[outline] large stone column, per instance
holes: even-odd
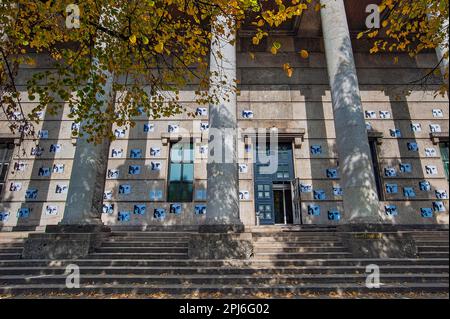
[[[362,107],[356,71],[344,4],[343,0],[321,0],[320,4],[325,6],[321,10],[321,16],[326,58],[332,98],[336,136],[336,140],[339,162],[341,185],[344,191],[343,200],[344,211],[343,218],[343,223],[361,224],[382,222],[379,215],[379,204],[371,159],[371,155]]]
[[[101,220],[104,189],[110,143],[109,139],[105,138],[100,143],[96,144],[87,141],[87,136],[80,136],[77,140],[66,204],[63,218],[59,225],[64,226],[73,225],[85,227],[97,225],[103,225]],[[97,94],[97,100],[104,102],[105,108],[110,108],[114,103],[115,96],[113,90],[113,75],[107,72],[102,75],[106,78],[106,83],[103,85],[104,95]],[[80,124],[80,132],[83,132],[83,123]]]
[[[209,151],[207,167],[207,208],[205,224],[200,225],[198,234],[191,235],[188,246],[189,257],[193,259],[249,259],[253,254],[252,233],[243,233],[244,227],[239,218],[239,193],[237,138],[236,107],[236,94],[234,90],[236,75],[236,49],[234,43],[234,35],[226,24],[226,20],[223,16],[219,16],[212,26],[213,30],[217,25],[221,25],[225,28],[226,37],[213,36],[211,46],[210,70],[212,74],[210,92],[218,95],[218,103],[211,104],[209,110],[209,131],[208,135],[209,141],[208,147]]]
[[[448,43],[449,39],[448,32],[449,22],[449,18],[445,19],[443,23],[442,28],[446,28],[447,32],[446,37],[442,43],[441,42],[439,46],[437,46],[435,50],[436,52],[438,62],[440,62],[440,71],[443,78],[443,81],[447,83],[447,86],[449,81],[448,77],[446,80],[445,75],[448,70],[449,66],[449,56],[445,57],[446,51],[447,49],[448,51]],[[430,20],[431,19],[431,15],[429,14],[428,16]]]
[[[236,77],[236,58],[235,35],[227,24],[225,16],[218,16],[212,27],[213,31],[219,24],[225,29],[225,36],[213,36],[211,43],[210,70],[212,75],[210,92],[218,95],[218,102],[209,106],[209,153],[207,167],[207,201],[206,224],[211,226],[215,225],[217,229],[233,228],[233,225],[242,225],[239,218],[239,188],[237,150],[236,93],[234,89]],[[221,84],[222,80],[226,85]]]
[[[438,61],[441,61],[440,65],[440,69],[442,76],[446,76],[445,75],[448,70],[449,66],[449,60],[448,55],[446,58],[445,55],[445,46],[443,43],[436,48],[436,52]],[[444,82],[445,80],[448,84],[449,79],[447,78],[446,80],[444,77]],[[446,41],[448,42],[448,37]]]

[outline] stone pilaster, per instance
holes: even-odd
[[[336,141],[339,159],[341,185],[344,191],[343,199],[344,213],[343,223],[376,223],[381,221],[379,214],[379,205],[369,146],[354,60],[344,4],[343,0],[321,0],[320,3],[325,7],[321,9],[321,16],[326,58],[332,98],[336,135]]]

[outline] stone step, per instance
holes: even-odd
[[[313,274],[301,275],[297,274],[291,275],[253,275],[207,275],[203,274],[189,275],[111,275],[87,275],[85,274],[80,277],[80,285],[120,284],[124,284],[185,285],[226,285],[238,284],[257,285],[299,285],[319,283],[325,284],[342,283],[366,283],[367,274]],[[381,274],[380,279],[381,283],[448,283],[448,274]],[[0,285],[44,284],[65,284],[67,277],[66,275],[52,275],[24,276],[20,275],[18,276],[0,276]]]
[[[433,233],[427,234],[411,233],[410,236],[416,239],[436,238],[448,239],[449,235],[449,233],[447,232],[443,232],[441,233]]]
[[[10,238],[14,239],[18,239],[23,238],[21,239],[27,238],[30,233],[38,233],[36,232],[0,232],[0,239]]]
[[[113,260],[120,259],[188,259],[187,253],[160,253],[162,252],[154,253],[144,253],[126,252],[106,253],[96,252],[86,257],[86,258],[91,259],[109,259]]]
[[[440,252],[432,251],[420,252],[419,250],[418,256],[422,258],[449,258],[449,252]]]
[[[347,251],[345,247],[289,247],[278,247],[256,246],[254,250],[255,254],[264,253],[298,253],[321,252],[328,253],[337,252],[341,252],[346,253]]]
[[[0,247],[0,254],[5,254],[3,253],[10,254],[21,254],[23,250],[23,247]]]
[[[340,242],[297,242],[299,243],[293,242],[264,242],[258,241],[254,243],[254,246],[258,248],[285,248],[316,247],[320,247],[327,248],[325,247],[336,248],[340,248],[344,247],[344,244]]]
[[[168,237],[173,238],[189,238],[191,234],[195,234],[192,232],[111,232],[110,237],[141,238],[150,238],[154,237],[161,238],[165,237],[164,238]]]
[[[22,244],[24,243],[24,239],[5,238],[1,238],[0,236],[0,246],[11,244]]]
[[[287,225],[282,226],[274,225],[261,225],[259,226],[245,226],[245,231],[256,232],[325,232],[323,231],[330,232],[335,232],[337,227],[333,226],[307,225],[293,225],[295,226]]]
[[[439,246],[431,245],[429,246],[419,246],[417,247],[419,252],[449,252],[449,246]]]
[[[278,260],[260,259],[256,258],[244,261],[234,260],[200,260],[178,259],[118,259],[112,260],[91,258],[89,259],[77,259],[76,264],[81,267],[106,267],[110,266],[133,267],[222,267],[229,266],[246,268],[251,267],[291,267],[308,266],[365,266],[371,264],[375,264],[379,266],[414,266],[418,265],[425,266],[449,266],[449,258],[428,258],[406,259],[386,258],[388,259],[356,259],[352,258],[320,259],[290,259]],[[75,260],[40,260],[15,259],[11,260],[0,260],[0,267],[34,267],[63,266],[73,264]]]
[[[292,239],[303,239],[303,240],[307,239],[314,240],[312,239],[321,240],[328,240],[339,239],[340,237],[336,235],[328,234],[330,233],[322,234],[310,234],[288,233],[276,233],[272,234],[262,233],[254,233],[253,232],[252,237],[256,239],[259,238],[274,238],[287,239],[285,240]]]
[[[19,242],[21,243],[6,243],[0,244],[0,249],[9,248],[23,248],[23,242]]]
[[[172,247],[187,248],[189,243],[185,242],[153,242],[137,241],[133,241],[113,242],[107,241],[102,243],[101,247],[134,247]]]
[[[0,261],[5,260],[14,260],[21,259],[21,252],[20,254],[16,253],[0,253]]]
[[[329,240],[303,240],[299,239],[291,240],[287,240],[280,238],[257,238],[253,240],[254,244],[262,244],[269,243],[286,244],[303,245],[312,244],[316,245],[321,244],[341,244],[342,246],[342,241],[337,239]]]
[[[122,274],[149,275],[177,274],[179,275],[188,274],[229,275],[227,274],[256,275],[271,275],[294,274],[365,274],[366,266],[320,266],[278,267],[272,267],[269,265],[266,267],[253,267],[249,268],[227,267],[148,267],[124,267],[108,266],[104,267],[98,266],[88,266],[80,267],[80,271],[81,275],[118,275]],[[58,266],[50,267],[0,267],[0,276],[7,275],[20,275],[24,276],[39,275],[64,275],[66,271],[65,267]],[[383,274],[426,274],[430,273],[437,274],[448,274],[449,270],[448,266],[410,266],[380,266],[380,272]]]
[[[188,254],[188,251],[187,247],[101,247],[96,250],[96,253],[129,253],[127,254],[136,253],[152,253],[156,254],[165,253],[177,253]]]
[[[449,235],[449,231],[448,230],[444,231],[421,231],[405,232],[410,234],[414,237],[427,237],[436,236],[448,237]]]
[[[139,242],[158,243],[162,242],[177,243],[187,243],[189,240],[189,238],[175,237],[110,237],[106,239],[105,238],[104,243],[116,243],[135,242]]]
[[[421,239],[414,238],[416,239],[412,239],[417,243],[425,243],[432,242],[447,243],[448,245],[449,241],[448,238],[419,238]]]
[[[449,236],[449,234],[447,231],[446,233],[432,234],[410,234],[410,236],[414,239],[418,240],[425,239],[441,239],[448,240]]]
[[[260,259],[313,259],[322,258],[326,259],[331,258],[341,258],[352,257],[351,253],[345,252],[304,252],[300,253],[294,252],[291,253],[287,252],[255,252],[255,258]]]
[[[400,283],[384,284],[380,288],[374,289],[367,288],[364,284],[347,283],[349,284],[338,283],[340,284],[306,284],[294,286],[288,285],[226,285],[219,286],[213,285],[194,285],[190,286],[178,285],[138,285],[87,285],[77,289],[67,288],[65,284],[61,285],[15,285],[0,287],[0,293],[5,294],[21,295],[52,294],[77,295],[83,294],[90,295],[95,294],[104,295],[117,294],[138,295],[142,294],[147,295],[159,295],[163,294],[183,296],[187,294],[193,294],[197,296],[200,294],[210,294],[216,297],[223,295],[233,295],[242,297],[246,295],[257,296],[268,294],[272,295],[283,294],[315,294],[319,293],[340,295],[348,293],[360,293],[364,294],[377,293],[393,294],[394,293],[431,293],[448,294],[449,287],[448,283]]]
[[[418,246],[434,245],[435,246],[449,246],[449,241],[443,241],[431,240],[429,241],[417,241],[414,243]]]

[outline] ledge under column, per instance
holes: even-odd
[[[24,249],[22,254],[22,258],[27,259],[75,259],[85,257],[99,247],[104,239],[109,236],[111,229],[103,225],[55,225],[47,226],[45,233],[34,234],[30,234],[24,243]]]
[[[240,232],[236,233],[228,232],[198,232],[200,233],[191,235],[189,242],[188,250],[189,258],[194,259],[216,259],[220,260],[229,259],[248,259],[252,257],[254,248],[253,246],[252,233],[248,232]],[[231,228],[235,225],[227,225]],[[207,225],[211,227],[216,225]],[[217,225],[220,226],[227,226],[225,225]]]

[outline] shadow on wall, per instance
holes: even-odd
[[[120,144],[119,149],[123,149],[125,159],[121,165],[115,165],[116,162],[122,162],[122,159],[110,159],[109,161],[107,177],[110,183],[116,181],[112,190],[112,200],[115,206],[112,214],[107,214],[103,220],[109,225],[127,226],[134,225],[138,225],[144,227],[148,224],[153,215],[153,206],[149,196],[150,190],[154,188],[155,183],[146,179],[152,167],[148,161],[150,150],[146,148],[148,140],[142,137],[143,126],[142,115],[135,119],[137,122],[135,128],[128,128],[129,131],[128,140],[118,138],[115,145]],[[160,169],[165,169],[161,161],[154,159],[154,164],[159,163]],[[117,172],[119,177],[113,180],[111,176]],[[115,172],[109,169],[118,170]],[[110,153],[113,151],[111,146]],[[127,141],[127,144],[121,143]]]
[[[63,150],[64,147],[71,147],[70,140],[65,140],[57,139],[60,135],[63,124],[63,120],[64,107],[58,110],[57,115],[52,115],[46,112],[42,121],[40,132],[45,135],[48,131],[48,138],[39,137],[34,146],[37,152],[42,151],[42,155],[33,157],[30,153],[26,154],[26,158],[34,158],[33,164],[31,169],[31,173],[28,188],[23,190],[24,194],[29,193],[29,198],[24,197],[19,210],[25,210],[29,209],[29,217],[18,218],[14,230],[28,229],[33,230],[45,224],[45,219],[53,217],[59,220],[64,212],[64,199],[58,203],[49,203],[52,194],[56,194],[57,190],[51,188],[53,178],[54,185],[68,186],[68,181],[58,183],[57,176],[54,172],[58,152],[66,152],[69,150]],[[62,132],[70,138],[71,132]],[[37,191],[36,198],[32,193]],[[27,152],[33,151],[28,148]]]
[[[412,106],[407,101],[407,92],[404,88],[400,89],[385,90],[385,94],[389,97],[390,106],[391,105],[394,127],[390,128],[390,136],[396,138],[400,156],[400,158],[390,159],[386,161],[390,169],[395,169],[395,175],[405,179],[394,181],[391,182],[383,170],[385,184],[394,184],[398,186],[398,194],[391,195],[387,194],[387,201],[391,198],[400,200],[398,210],[398,217],[392,217],[394,224],[398,218],[398,222],[404,224],[433,224],[437,222],[436,215],[430,202],[433,198],[433,194],[436,188],[432,179],[427,179],[424,168],[427,163],[427,158],[421,158],[429,146],[425,145],[423,140],[415,137],[421,135],[423,131],[428,131],[428,124],[419,118],[416,122],[411,115]],[[419,207],[415,207],[414,202],[420,203],[420,200],[429,202]],[[414,87],[409,87],[408,90],[414,89]],[[422,212],[421,208],[427,210]],[[387,191],[386,186],[383,191]],[[433,216],[428,216],[429,212]]]
[[[312,181],[311,179],[312,193],[301,193],[303,198],[310,194],[302,210],[303,223],[308,224],[329,224],[334,223],[328,219],[328,210],[339,211],[344,214],[341,209],[342,204],[338,205],[338,203],[332,201],[341,196],[335,196],[332,185],[339,185],[339,180],[327,178],[327,169],[333,169],[338,168],[338,159],[332,156],[337,153],[335,144],[330,148],[330,142],[334,142],[327,134],[327,121],[325,116],[323,98],[325,94],[325,89],[322,85],[312,88],[301,88],[300,92],[305,98],[305,105],[307,125],[307,136],[309,143],[307,151],[309,155]],[[322,196],[325,196],[323,200],[317,199]],[[314,214],[321,214],[317,216]]]
[[[0,194],[1,198],[0,207],[0,212],[2,212],[2,214],[0,222],[0,231],[4,230],[2,229],[8,230],[10,229],[11,221],[14,217],[17,212],[11,211],[12,206],[11,203],[12,199],[13,201],[13,196],[10,192],[7,197],[3,197],[6,195],[6,189],[10,187],[11,180],[7,180],[7,183],[5,183],[3,191]],[[15,161],[11,161],[12,165],[11,164],[8,168],[7,174],[15,168],[12,167],[14,162]],[[13,160],[14,160],[14,154],[13,156]]]

